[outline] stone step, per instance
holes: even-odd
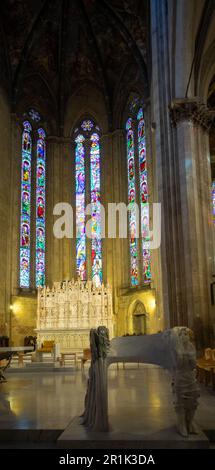
[[[30,369],[41,368],[51,368],[49,367],[53,368],[55,365],[55,363],[53,362],[33,362],[29,363],[26,363],[26,368],[32,368]]]

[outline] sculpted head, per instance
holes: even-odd
[[[185,347],[189,345],[193,339],[193,332],[187,327],[183,327],[175,327],[172,329],[172,333],[174,337],[175,336],[176,343],[180,343],[181,347],[183,346]]]

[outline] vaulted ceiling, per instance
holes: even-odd
[[[148,94],[147,62],[148,12],[148,0],[0,0],[0,22],[1,47],[4,51],[4,67],[8,71],[0,78],[9,85],[12,102],[15,110],[20,100],[29,100],[29,96],[38,98],[42,103],[45,98],[54,113],[58,113],[59,120],[62,121],[66,103],[70,95],[84,83],[94,83],[102,92],[106,102],[107,111],[111,117],[113,103],[120,86],[128,80],[143,88],[143,93]]]

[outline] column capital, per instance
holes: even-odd
[[[215,111],[208,108],[206,104],[202,102],[199,98],[195,97],[195,98],[174,99],[169,106],[171,123],[173,127],[177,127],[180,122],[187,121],[191,122],[197,126],[202,126],[205,130],[209,131],[211,127],[215,125]]]

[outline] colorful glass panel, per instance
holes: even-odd
[[[213,223],[215,223],[215,179],[212,184],[212,200],[213,216]]]
[[[92,280],[94,285],[100,286],[102,282],[102,253],[101,230],[101,210],[100,203],[101,205],[100,182],[100,151],[99,136],[97,133],[93,133],[90,138],[91,142],[90,155],[90,169],[91,201],[91,212],[92,234]]]
[[[20,287],[24,288],[28,288],[30,285],[30,239],[31,205],[31,168],[32,146],[31,132],[32,130],[30,123],[26,120],[23,124],[24,129],[22,135],[22,154],[21,177],[21,207],[20,230]]]
[[[131,285],[134,286],[138,285],[138,260],[137,238],[136,228],[137,230],[136,221],[136,213],[134,209],[134,205],[136,201],[135,176],[135,168],[134,145],[134,135],[132,119],[130,118],[126,122],[127,140],[127,158],[128,180],[128,200],[130,209],[129,210],[129,234],[130,256],[130,267]]]
[[[45,207],[46,203],[45,192],[46,161],[46,150],[45,133],[43,129],[38,129],[38,133],[39,137],[37,141],[37,153],[36,176],[36,272],[36,287],[44,286],[45,282]]]
[[[35,109],[31,109],[28,114],[29,114],[30,117],[33,121],[38,122],[39,122],[41,118],[40,119],[40,115]]]
[[[84,120],[81,125],[82,129],[85,131],[91,131],[91,129],[92,129],[94,125],[92,121],[90,120]]]
[[[142,108],[140,108],[137,115],[138,125],[138,143],[139,165],[139,171],[140,193],[141,217],[141,228],[142,246],[143,268],[143,279],[144,283],[149,283],[151,280],[151,259],[149,245],[150,245],[149,238],[149,213],[148,196],[147,173],[146,149],[145,136],[145,125]]]
[[[75,140],[76,144],[75,153],[75,166],[76,188],[76,260],[77,272],[81,280],[86,280],[86,242],[85,219],[85,193],[86,189],[85,176],[85,151],[84,144],[85,138],[79,134]]]

